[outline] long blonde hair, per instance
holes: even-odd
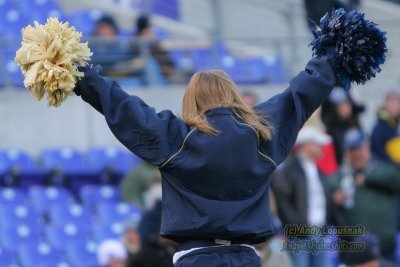
[[[272,129],[264,119],[251,108],[244,103],[235,84],[225,72],[218,70],[211,70],[209,71],[199,72],[193,75],[186,89],[183,99],[183,103],[182,118],[188,125],[196,127],[202,132],[213,135],[217,135],[218,131],[209,124],[204,112],[217,107],[226,107],[231,109],[236,116],[243,120],[244,123],[248,124],[255,129],[259,137],[264,140],[270,140],[272,135]]]

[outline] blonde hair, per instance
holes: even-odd
[[[218,70],[211,70],[209,71],[199,72],[193,75],[186,89],[183,99],[182,119],[190,126],[197,127],[199,131],[216,136],[219,132],[208,123],[205,112],[216,107],[223,107],[230,108],[236,116],[255,129],[259,137],[264,140],[270,140],[272,135],[272,130],[265,120],[251,108],[244,103],[235,84],[225,72]]]

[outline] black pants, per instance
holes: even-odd
[[[183,256],[175,263],[174,267],[262,267],[261,258],[257,254],[252,248],[246,246],[236,245],[229,245],[231,246],[226,246],[208,247],[199,249],[191,252]]]

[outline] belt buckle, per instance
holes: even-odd
[[[213,241],[217,244],[222,245],[231,245],[231,241],[230,240],[216,239]]]

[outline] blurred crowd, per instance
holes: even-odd
[[[307,236],[299,238],[316,242],[323,238],[325,242],[340,240],[351,242],[360,242],[365,244],[365,250],[361,252],[338,251],[337,253],[324,251],[315,254],[304,251],[297,254],[288,253],[292,261],[292,266],[335,266],[342,264],[349,266],[398,266],[398,251],[396,254],[396,235],[399,229],[400,217],[398,196],[400,191],[399,141],[400,93],[398,89],[390,91],[377,112],[376,122],[370,134],[368,134],[359,120],[366,108],[350,93],[337,86],[326,101],[300,132],[292,155],[276,171],[271,182],[271,186],[276,205],[275,215],[280,223],[277,227],[279,233],[287,225],[304,225],[321,227],[325,225],[338,226],[358,226],[365,227],[365,233],[357,236],[337,236],[328,238],[324,237]]]
[[[151,84],[161,86],[170,81],[178,82],[187,81],[193,72],[187,72],[175,69],[175,63],[161,43],[157,38],[149,17],[146,15],[139,15],[134,26],[134,36],[125,36],[121,34],[118,26],[113,17],[104,14],[97,22],[91,37],[90,47],[93,52],[92,63],[102,65],[104,74],[112,77],[117,80],[123,86],[145,86]]]
[[[359,120],[366,108],[351,94],[339,87],[334,89],[322,107],[316,112],[299,133],[295,148],[289,158],[276,170],[271,181],[271,201],[275,233],[266,244],[256,246],[266,267],[298,267],[353,266],[397,266],[398,260],[396,237],[400,224],[400,137],[399,127],[400,113],[400,93],[398,89],[389,92],[378,110],[375,125],[368,135]],[[144,163],[125,176],[120,186],[121,193],[125,201],[137,204],[143,207],[145,211],[141,221],[136,217],[126,222],[124,234],[121,240],[108,240],[99,245],[98,260],[103,267],[139,267],[172,266],[172,257],[178,245],[159,237],[161,218],[161,178],[158,170],[148,164]],[[360,252],[334,251],[321,251],[314,253],[303,251],[295,253],[282,249],[284,241],[289,237],[284,235],[285,226],[294,224],[321,227],[325,225],[336,226],[365,226],[365,234],[356,236],[316,237],[305,236],[299,238],[316,242],[321,239],[326,242],[339,239],[349,242],[359,242],[365,244],[365,249]],[[244,101],[250,106],[256,105],[260,100],[252,91],[243,92]]]

